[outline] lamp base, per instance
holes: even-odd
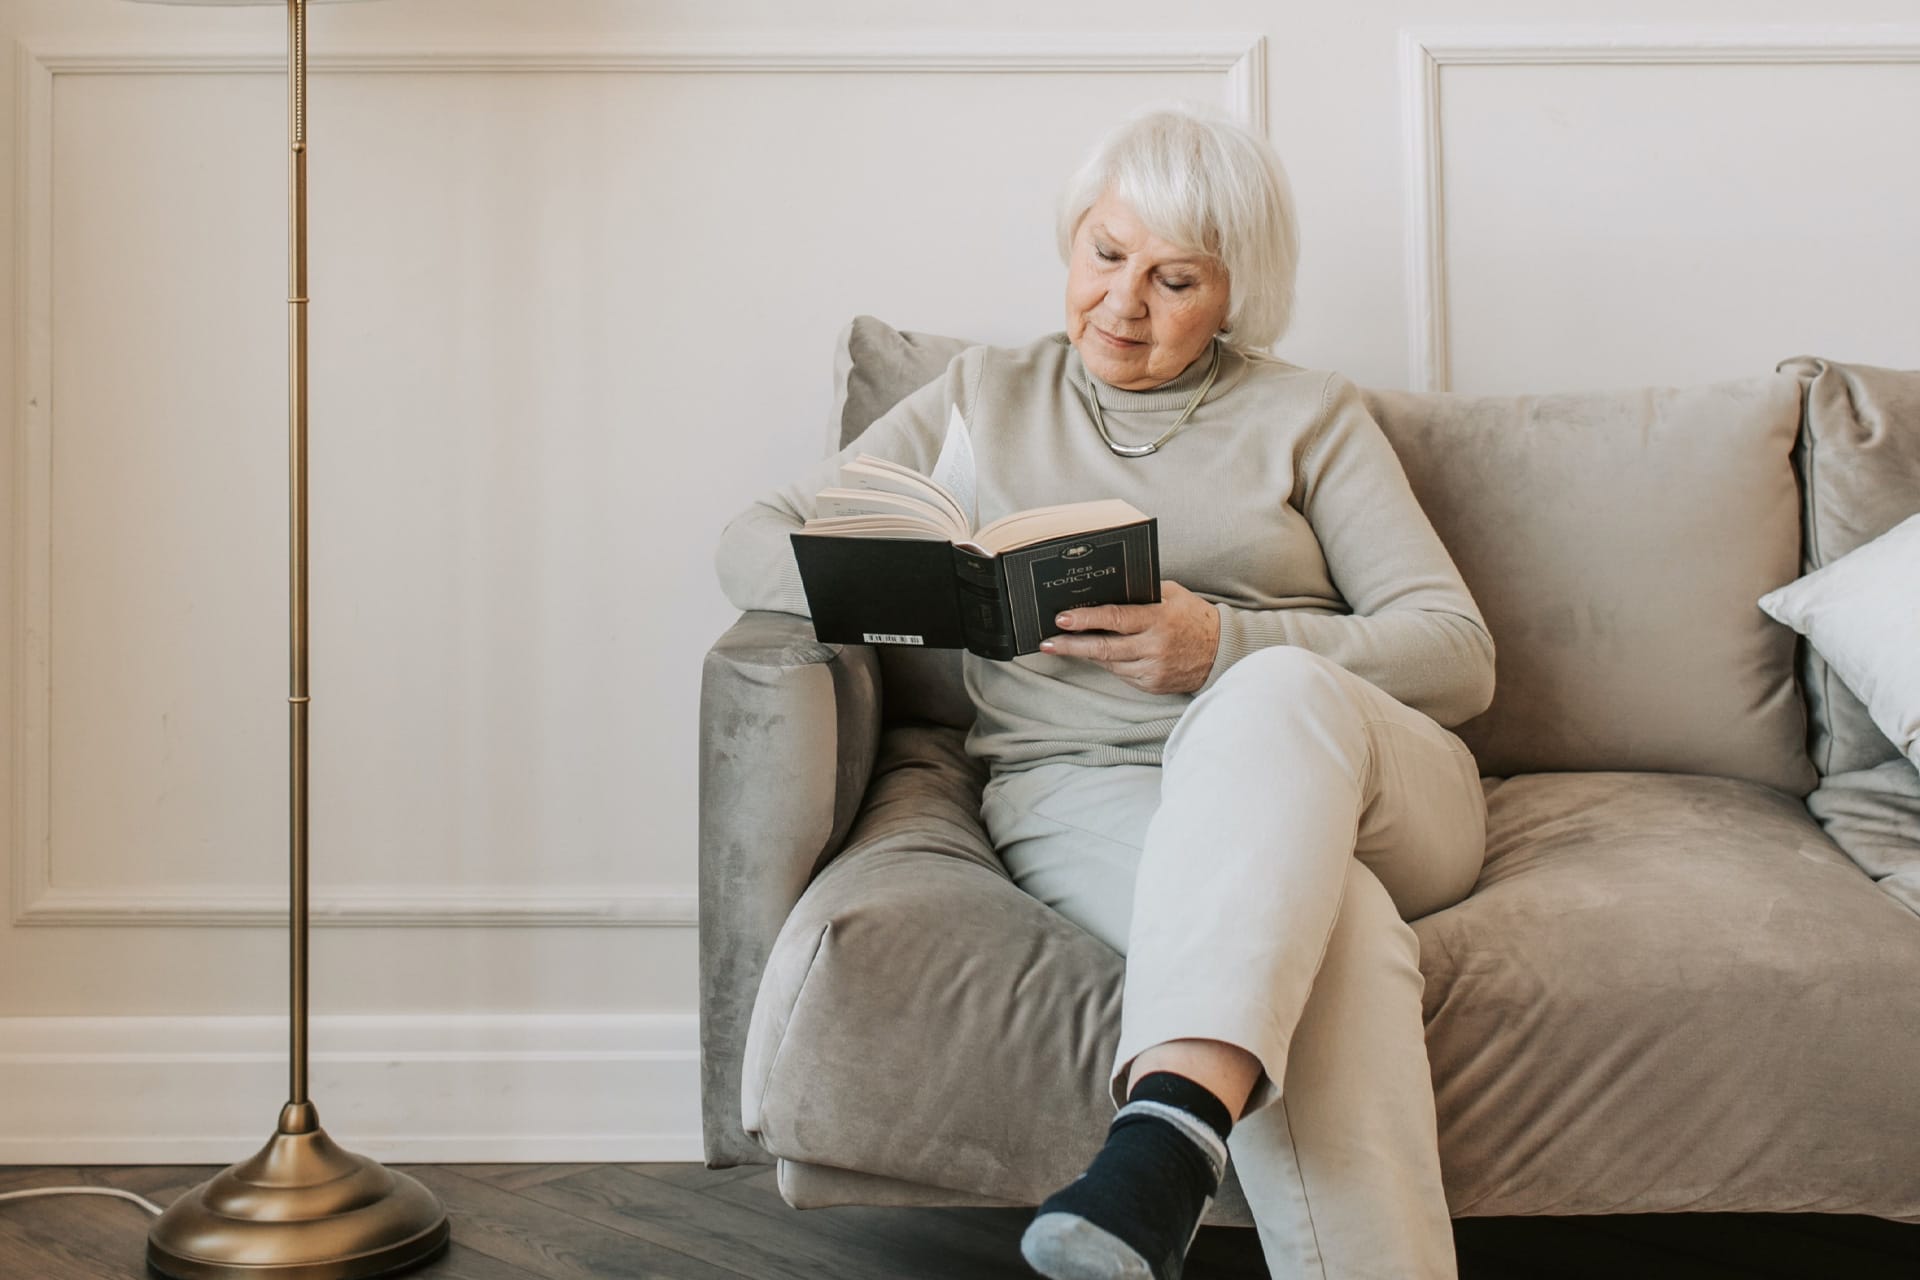
[[[281,1113],[278,1130],[259,1152],[176,1199],[157,1220],[148,1235],[147,1264],[155,1273],[178,1280],[358,1280],[399,1274],[438,1255],[450,1240],[447,1216],[435,1197],[419,1181],[338,1147],[320,1127],[312,1103],[288,1104]]]

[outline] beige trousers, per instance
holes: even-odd
[[[1418,1280],[1456,1275],[1451,1228],[1440,1175],[1416,936],[1405,921],[1459,901],[1472,887],[1484,858],[1485,806],[1474,758],[1452,733],[1332,662],[1299,648],[1273,647],[1246,657],[1187,709],[1167,744],[1162,766],[1052,764],[996,777],[987,789],[983,816],[1015,882],[1127,956],[1121,1034],[1109,1082],[1116,1107],[1124,1103],[1128,1068],[1141,1050],[1170,1039],[1207,1038],[1246,1048],[1264,1068],[1228,1143],[1273,1276]]]

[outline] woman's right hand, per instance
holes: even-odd
[[[1201,688],[1211,672],[1219,640],[1219,614],[1212,604],[1172,580],[1162,580],[1159,604],[1090,606],[1061,613],[1055,621],[1065,633],[1041,642],[1041,652],[1092,661],[1131,685],[1148,693],[1187,693]]]

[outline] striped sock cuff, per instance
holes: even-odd
[[[1207,1124],[1224,1140],[1233,1126],[1233,1118],[1225,1103],[1209,1089],[1195,1081],[1176,1072],[1164,1071],[1151,1071],[1139,1077],[1128,1091],[1127,1101],[1145,1099],[1169,1104],[1181,1108]]]
[[[1139,1099],[1129,1102],[1116,1113],[1115,1120],[1131,1115],[1152,1116],[1172,1124],[1199,1147],[1208,1160],[1216,1185],[1223,1179],[1228,1159],[1228,1149],[1224,1140],[1208,1124],[1182,1108],[1154,1100]]]

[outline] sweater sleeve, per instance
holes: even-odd
[[[977,376],[978,362],[963,351],[950,365],[946,373],[900,402],[842,450],[810,468],[795,481],[758,499],[725,526],[716,551],[716,566],[722,591],[732,605],[740,610],[770,610],[808,616],[808,607],[789,538],[812,514],[818,491],[838,484],[840,467],[860,454],[872,454],[928,474],[933,470],[944,442],[951,406],[961,404],[963,415],[972,398],[960,398],[961,387]]]
[[[1415,497],[1396,454],[1351,381],[1332,373],[1325,387],[1320,426],[1305,447],[1294,496],[1320,544],[1334,585],[1352,612],[1324,615],[1297,609],[1252,610],[1219,603],[1220,641],[1207,688],[1237,661],[1257,649],[1286,643],[1324,656],[1447,727],[1483,712],[1491,701],[1494,681],[1494,647],[1481,615],[1450,556]]]

